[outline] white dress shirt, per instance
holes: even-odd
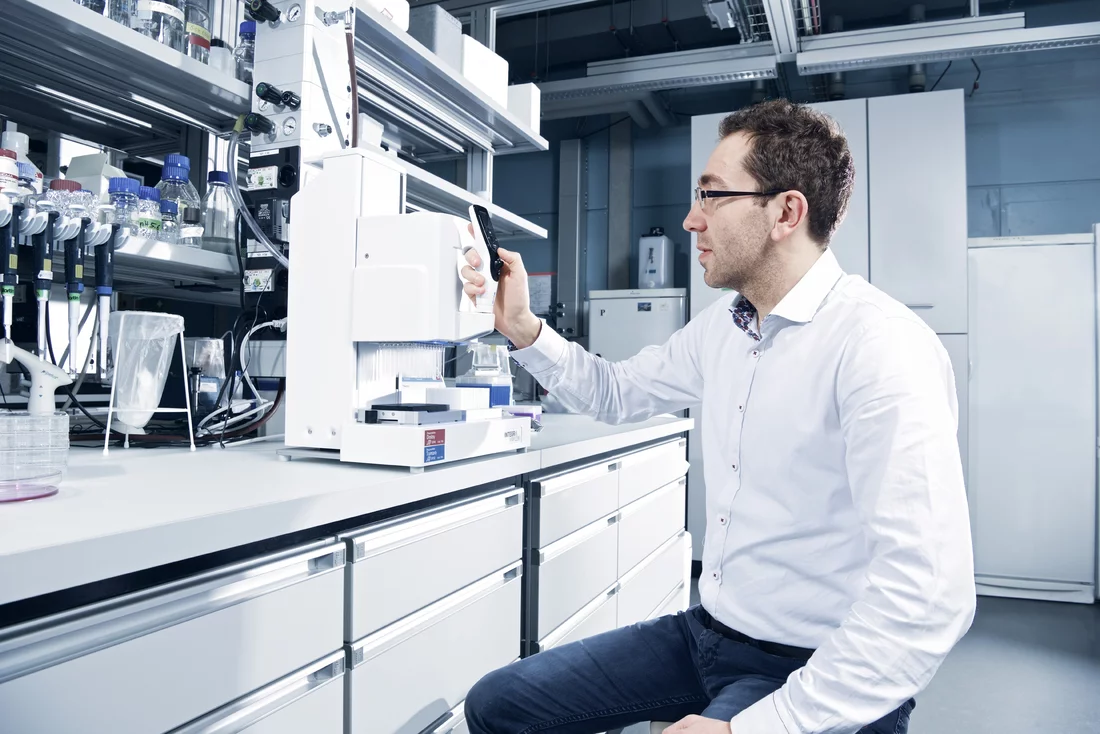
[[[703,404],[701,427],[707,501],[707,523],[699,588],[703,607],[721,623],[757,639],[817,649],[806,666],[792,674],[781,689],[733,718],[732,734],[852,733],[892,711],[923,689],[974,618],[975,592],[969,519],[957,436],[957,399],[951,364],[937,336],[912,312],[857,276],[846,275],[828,250],[760,324],[750,303],[731,292],[660,346],[648,347],[632,359],[610,364],[544,327],[535,344],[512,354],[566,408],[611,423],[630,422]]]

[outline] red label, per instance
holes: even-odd
[[[445,444],[445,429],[438,429],[436,430],[426,430],[424,434],[424,443],[425,447],[436,446],[441,446]]]

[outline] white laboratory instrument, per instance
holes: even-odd
[[[22,364],[30,375],[31,385],[28,401],[28,414],[36,416],[45,416],[53,413],[55,405],[55,389],[72,383],[72,378],[62,369],[16,346],[7,338],[0,340],[0,363],[7,365],[14,360]]]
[[[467,248],[479,248],[484,264],[492,261],[482,239],[471,236],[467,219],[444,214],[424,213],[404,214],[405,177],[401,168],[385,154],[358,147],[326,155],[323,166],[291,201],[294,215],[290,224],[291,258],[288,293],[286,443],[289,447],[338,450],[341,461],[420,468],[530,446],[530,418],[506,417],[500,409],[472,407],[477,402],[463,391],[482,392],[477,388],[447,388],[442,378],[445,344],[466,342],[494,331],[492,302],[475,303],[464,295],[458,274]]]
[[[663,229],[656,227],[651,229],[649,234],[639,239],[639,257],[638,288],[643,289],[666,289],[672,287],[675,252],[675,243],[663,233]]]
[[[611,361],[621,361],[634,356],[646,346],[662,344],[686,324],[686,289],[655,289],[646,290],[591,291],[590,295],[588,329],[589,339],[589,351]]]

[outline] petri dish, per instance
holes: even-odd
[[[41,475],[11,479],[0,480],[0,503],[18,502],[49,497],[58,493],[58,486],[62,480],[62,471],[52,471]]]

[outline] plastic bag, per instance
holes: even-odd
[[[183,316],[151,312],[119,311],[111,314],[109,323],[111,352],[109,356],[109,376],[113,383],[114,403],[120,422],[131,428],[140,429],[145,426],[159,407],[171,361],[180,335],[184,328]]]

